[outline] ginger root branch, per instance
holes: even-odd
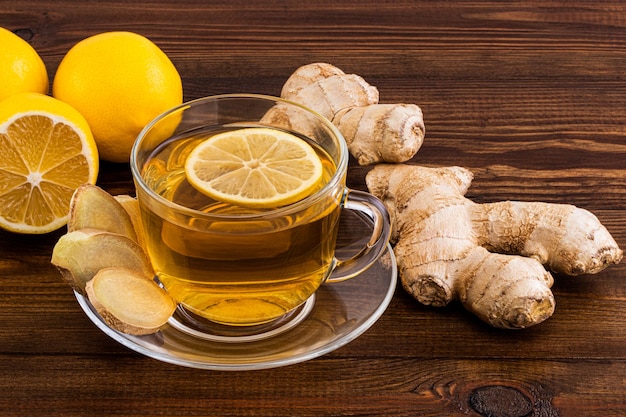
[[[607,230],[591,212],[572,205],[534,202],[503,201],[489,204],[475,205],[472,211],[473,222],[477,235],[483,239],[478,243],[493,251],[504,253],[514,253],[534,258],[548,267],[551,271],[568,275],[593,274],[601,271],[611,264],[619,262],[623,254]]]

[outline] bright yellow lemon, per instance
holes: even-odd
[[[114,162],[128,162],[132,145],[140,130],[159,114],[182,103],[183,94],[181,78],[173,64],[163,51],[150,40],[138,34],[129,32],[106,32],[86,38],[71,48],[60,63],[53,82],[53,96],[75,107],[87,120],[95,138],[101,159]]]
[[[32,46],[27,42],[9,30],[0,27],[0,101],[12,95],[24,92],[33,92],[45,94],[49,91],[49,81],[47,71],[44,62]]]
[[[323,172],[322,162],[313,148],[301,139],[285,132],[268,128],[247,128],[217,134],[200,143],[189,155],[185,164],[185,172],[188,180],[197,190],[216,200],[243,207],[268,208],[283,206],[297,201],[309,195],[316,187],[322,178]]]
[[[80,113],[67,104],[48,96],[37,93],[22,93],[9,97],[0,103],[0,198],[0,227],[10,231],[36,234],[49,232],[58,229],[67,223],[70,201],[75,189],[84,183],[95,183],[99,169],[97,148],[87,123]]]

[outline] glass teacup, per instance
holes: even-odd
[[[390,231],[389,217],[382,203],[370,194],[345,187],[349,155],[345,141],[340,133],[328,120],[305,107],[275,97],[249,94],[230,94],[203,98],[186,103],[161,115],[144,128],[132,148],[131,169],[136,186],[149,255],[160,283],[178,302],[181,310],[190,318],[226,326],[260,326],[279,321],[311,302],[320,285],[354,277],[374,263],[387,247]],[[286,131],[309,143],[323,161],[326,173],[323,187],[298,202],[277,208],[260,210],[243,208],[211,200],[187,182],[184,169],[185,158],[197,144],[216,133],[251,127],[267,127]],[[334,255],[341,210],[358,211],[371,225],[371,237],[352,258],[340,260]],[[288,115],[287,119],[275,117],[277,113]]]

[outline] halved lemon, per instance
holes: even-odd
[[[272,208],[291,204],[311,194],[323,177],[323,166],[320,158],[312,146],[292,134],[269,128],[244,128],[217,134],[200,143],[189,155],[185,164],[185,173],[190,184],[199,191],[215,200],[243,207],[260,208]]]
[[[88,125],[82,115],[72,107],[52,97],[36,93],[23,93],[9,97],[0,103],[0,191],[0,227],[13,232],[36,234],[46,233],[58,229],[67,223],[71,198],[74,190],[84,183],[95,183],[99,167],[97,148]]]

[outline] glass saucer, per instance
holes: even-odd
[[[390,246],[379,260],[358,276],[344,282],[322,285],[313,300],[297,313],[297,323],[261,338],[245,338],[238,341],[209,337],[182,329],[175,315],[165,327],[155,334],[144,336],[135,336],[121,333],[108,327],[85,296],[75,293],[78,303],[94,324],[110,337],[128,348],[146,356],[165,362],[194,368],[218,370],[242,370],[265,369],[298,363],[321,356],[347,344],[365,332],[382,316],[393,296],[397,280],[397,267],[393,252]]]

